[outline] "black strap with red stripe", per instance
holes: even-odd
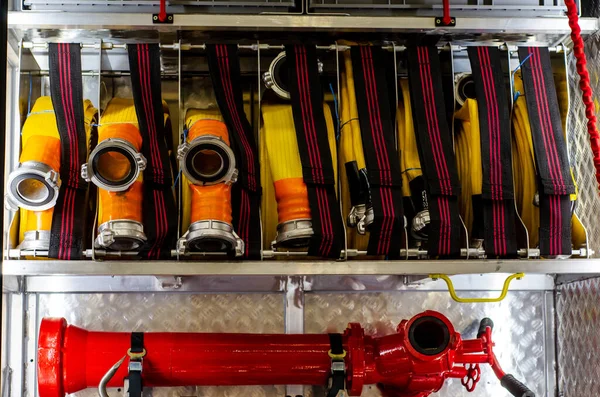
[[[566,144],[564,136],[549,52],[547,47],[519,47],[518,52],[522,64],[521,69],[530,124],[539,183],[540,213],[539,247],[541,256],[572,255],[571,239],[571,205],[569,195],[575,193],[575,187],[571,177]]]
[[[426,181],[426,187],[429,198],[430,226],[428,237],[428,254],[432,257],[460,257],[462,223],[460,219],[457,200],[460,190],[451,134],[447,121],[444,97],[442,90],[442,74],[438,52],[436,46],[419,46],[407,48],[409,79],[415,131],[421,165]]]
[[[339,258],[344,246],[345,233],[339,205],[336,194],[336,188],[331,151],[329,145],[327,128],[323,108],[323,94],[319,78],[316,50],[315,45],[288,45],[285,50],[289,73],[289,86],[294,122],[303,172],[303,179],[307,186],[312,223],[314,233],[310,241],[308,251],[310,255],[332,258]]]
[[[389,62],[381,48],[368,46],[351,47],[351,54],[355,84],[356,95],[363,147],[371,193],[374,216],[374,220],[369,229],[370,235],[367,250],[369,255],[385,255],[392,260],[399,257],[403,239],[404,227],[403,204],[401,187],[402,183],[398,152],[396,147],[394,119],[395,115],[395,95],[395,81],[388,81],[389,74],[381,72],[388,69],[395,70],[393,62]]]
[[[480,132],[480,140],[482,164],[482,193],[484,244],[486,254],[490,257],[516,257],[518,251],[516,236],[516,213],[514,201],[509,104],[506,90],[505,77],[502,71],[500,51],[498,47],[469,47],[468,50],[477,97]]]
[[[61,183],[58,200],[54,208],[48,257],[62,259],[79,259],[83,256],[85,223],[82,219],[86,219],[84,213],[86,206],[86,199],[88,184],[80,175],[81,165],[87,161],[87,148],[84,118],[83,97],[83,89],[81,69],[81,44],[49,43],[49,66],[51,96],[61,142],[61,160],[60,171]]]
[[[148,239],[146,244],[139,254],[150,259],[167,258],[171,256],[171,250],[174,246],[177,226],[177,211],[172,188],[173,184],[171,161],[169,150],[170,143],[166,138],[168,134],[165,127],[161,88],[161,65],[160,48],[158,44],[127,44],[130,65],[132,88],[135,108],[142,140],[142,154],[147,158],[147,164],[144,173],[144,199],[143,203],[144,229]]]
[[[261,259],[261,235],[260,212],[261,197],[260,170],[257,147],[252,127],[246,116],[244,109],[240,64],[237,45],[210,44],[206,46],[209,68],[218,105],[226,123],[231,140],[231,146],[235,155],[237,167],[239,173],[238,180],[232,187],[232,212],[234,228],[245,244],[244,259]]]

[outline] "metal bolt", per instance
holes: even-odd
[[[456,24],[454,23],[456,22],[454,18],[452,18],[451,21],[452,24]]]
[[[171,22],[173,20],[173,16],[169,16],[168,18]]]
[[[153,20],[156,20],[154,21],[158,20],[158,17],[157,16],[153,16]]]
[[[436,19],[436,23],[439,24],[441,23],[441,20],[440,19]]]

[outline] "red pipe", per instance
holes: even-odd
[[[443,0],[443,16],[442,20],[444,25],[450,25],[452,20],[450,14],[450,0]]]
[[[326,385],[331,372],[330,345],[328,335],[306,334],[302,335],[177,333],[145,333],[144,346],[147,352],[143,362],[143,381],[145,386],[238,385],[289,384]],[[469,374],[464,364],[489,363],[496,362],[492,352],[491,331],[482,338],[464,342],[447,318],[437,312],[427,311],[399,324],[395,334],[376,338],[364,335],[364,330],[357,324],[350,324],[342,337],[346,360],[348,391],[350,395],[360,395],[364,384],[377,384],[388,396],[401,397],[415,396],[424,397],[440,389],[447,378],[463,378]],[[62,397],[88,387],[97,387],[102,377],[112,365],[125,355],[130,346],[131,333],[103,332],[92,332],[67,324],[65,319],[44,318],[41,325],[38,346],[38,384],[40,397]],[[122,386],[127,373],[127,361],[119,369],[108,385],[112,387]]]
[[[160,10],[158,16],[159,21],[161,22],[165,22],[167,17],[166,8],[166,0],[160,0]]]
[[[571,37],[574,45],[573,49],[576,60],[577,71],[580,76],[580,88],[582,92],[582,98],[586,108],[586,116],[588,120],[587,127],[593,156],[593,160],[596,171],[596,179],[599,188],[600,186],[600,136],[597,126],[597,120],[595,114],[595,108],[588,70],[584,44],[581,35],[581,30],[578,21],[578,12],[575,0],[565,0],[565,4],[567,8],[567,14],[572,32]]]

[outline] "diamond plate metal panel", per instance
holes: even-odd
[[[494,336],[497,355],[504,370],[522,380],[539,396],[552,396],[555,390],[547,391],[547,379],[554,379],[554,373],[549,373],[547,363],[555,360],[546,347],[548,343],[552,344],[554,339],[551,325],[546,322],[546,293],[523,291],[509,293],[503,302],[488,304],[460,304],[453,301],[446,292],[357,293],[353,294],[307,294],[305,301],[305,333],[340,332],[344,330],[348,322],[360,322],[369,334],[380,335],[392,333],[399,322],[425,310],[436,310],[447,316],[464,338],[474,338],[480,321],[482,317],[490,317],[495,321]],[[509,393],[502,388],[489,367],[482,366],[482,379],[474,393],[468,393],[457,380],[448,380],[441,392],[431,395],[438,397],[510,397]],[[375,386],[363,389],[363,397],[377,397],[381,395]],[[497,292],[492,293],[464,293],[460,294],[468,297],[497,296]],[[312,395],[323,395],[316,392]]]
[[[135,330],[149,332],[167,331],[180,332],[231,332],[284,333],[284,319],[283,296],[279,294],[220,294],[216,295],[194,294],[166,294],[40,294],[38,304],[38,320],[45,316],[65,317],[69,323],[91,330],[116,331],[130,332]],[[146,391],[154,397],[268,397],[283,396],[285,387],[281,386],[255,387],[195,387],[161,388]],[[78,397],[97,397],[97,390],[89,389],[71,395]],[[116,390],[111,390],[109,394],[115,396],[119,395]]]
[[[590,248],[596,251],[594,257],[600,257],[600,224],[597,220],[600,209],[600,198],[595,177],[596,172],[593,161],[587,129],[587,119],[585,115],[585,106],[582,99],[582,94],[579,88],[580,77],[577,73],[575,57],[571,51],[568,60],[569,83],[570,93],[570,105],[568,123],[567,127],[569,134],[568,142],[570,158],[578,187],[577,213],[583,224],[587,229]],[[599,102],[597,95],[600,91],[600,33],[595,33],[585,41],[585,50],[587,57],[587,64],[597,110]]]
[[[600,356],[597,351],[600,344],[600,306],[600,278],[595,278],[562,285],[558,288],[556,306],[557,313],[558,363],[558,386],[561,397],[600,396],[600,368]]]

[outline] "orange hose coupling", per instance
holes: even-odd
[[[39,119],[34,111],[26,121],[22,135],[23,145],[18,168],[9,174],[7,186],[6,203],[7,209],[17,212],[21,207],[20,226],[22,237],[18,248],[24,250],[45,250],[49,248],[51,227],[54,207],[58,198],[61,180],[59,175],[61,154],[60,139],[57,131],[49,128],[45,131],[40,131],[40,127],[44,126],[44,122]],[[33,107],[37,108],[46,99],[49,104],[49,98],[44,97]]]
[[[135,125],[128,123],[108,124],[100,128],[97,146],[91,153],[87,164],[83,164],[81,168],[81,175],[87,181],[93,183],[101,189],[114,192],[126,191],[137,179],[140,173],[146,166],[146,158],[140,153],[142,142],[142,138],[138,129]]]
[[[24,145],[20,158],[20,163],[17,169],[10,173],[7,184],[8,188],[6,200],[6,205],[9,210],[16,211],[20,208],[35,211],[44,211],[54,207],[58,198],[60,183],[60,138],[51,136],[37,135],[31,137]]]
[[[191,183],[190,188],[192,192],[191,205],[191,223],[187,231],[178,241],[178,250],[182,255],[189,251],[196,252],[227,252],[240,257],[244,251],[244,243],[235,232],[232,223],[231,192],[231,185],[237,181],[238,172],[235,166],[235,156],[229,144],[229,138],[226,125],[219,120],[204,119],[197,121],[190,127],[186,141],[178,149],[178,158],[182,172]]]
[[[274,182],[274,187],[278,210],[278,220],[276,240],[272,243],[276,247],[304,247],[308,246],[310,239],[314,233],[312,226],[312,221],[307,188],[302,177],[297,178],[285,178]]]
[[[141,173],[146,168],[146,159],[140,152],[142,144],[142,139],[139,129],[131,123],[116,123],[103,126],[99,130],[98,144],[89,157],[88,163],[83,165],[81,171],[82,177],[88,181],[93,183],[99,188],[98,199],[98,234],[95,242],[96,248],[104,248],[121,251],[130,251],[139,249],[147,240],[142,222],[143,188]]]

